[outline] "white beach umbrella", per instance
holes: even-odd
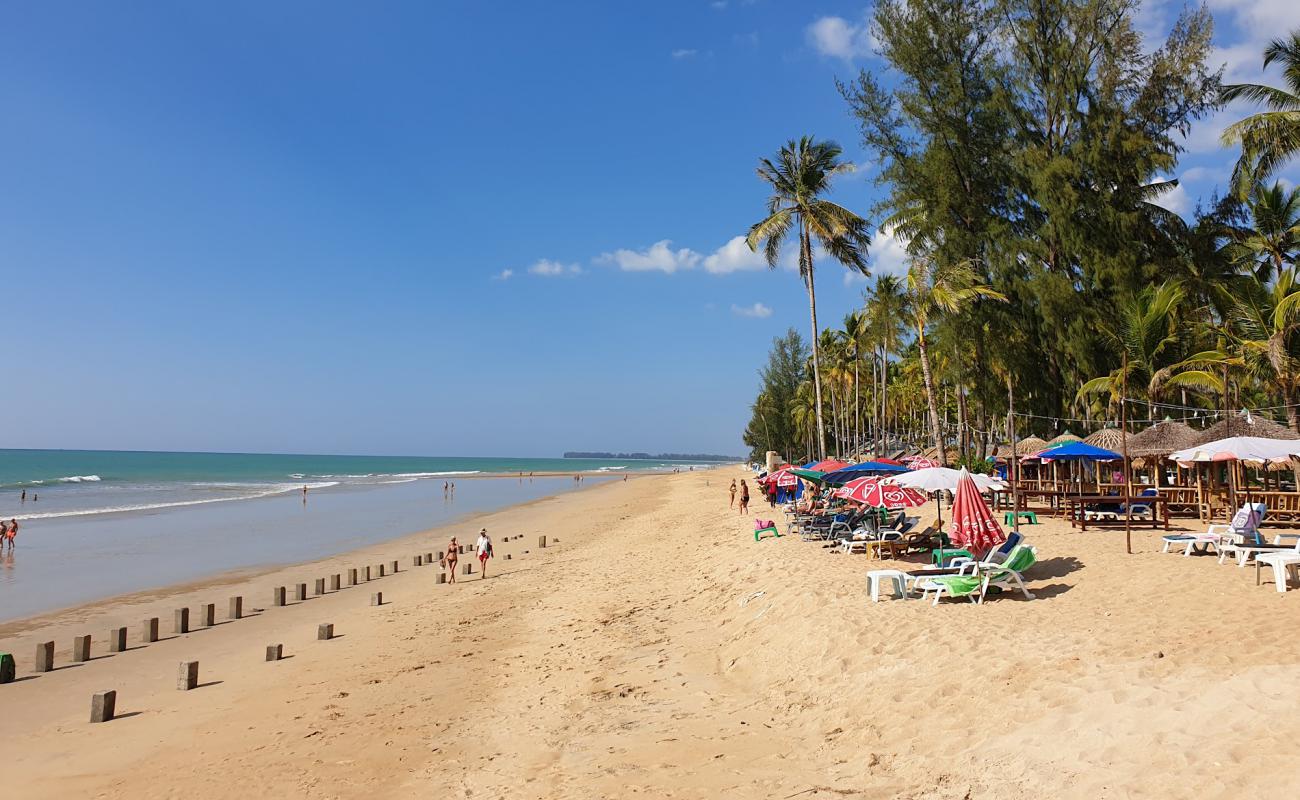
[[[898,474],[889,478],[893,483],[930,492],[943,490],[956,491],[962,472],[958,470],[944,467],[931,467]],[[984,474],[971,474],[969,476],[981,491],[1006,488],[1003,482]]]
[[[1253,465],[1266,465],[1290,460],[1296,452],[1300,452],[1300,442],[1293,440],[1284,440],[1255,437],[1229,437],[1171,453],[1170,458],[1185,467],[1195,462],[1241,461]]]

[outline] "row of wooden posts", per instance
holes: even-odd
[[[386,564],[347,569],[347,587],[398,573],[400,563],[395,560]],[[106,722],[114,718],[117,691],[108,690],[92,695],[91,723]],[[40,642],[36,648],[34,672],[45,673],[53,671],[55,642]],[[177,689],[188,690],[198,687],[198,661],[179,662]],[[91,634],[74,636],[72,663],[83,663],[91,660]],[[109,649],[113,654],[127,651],[128,627],[111,628],[109,635]],[[12,654],[0,653],[0,684],[12,682],[16,677],[16,664]],[[141,641],[146,644],[158,642],[160,617],[152,617],[142,621]],[[190,607],[174,609],[173,630],[177,635],[190,633]],[[438,551],[415,555],[412,559],[413,566],[420,567],[436,563],[445,568],[445,553]],[[216,603],[199,605],[198,625],[209,628],[216,626]],[[233,596],[229,598],[227,618],[231,621],[243,618],[243,596]],[[283,644],[267,645],[265,660],[269,662],[283,660]],[[333,623],[323,623],[318,626],[317,639],[324,642],[335,638]],[[273,591],[273,607],[287,606],[287,586],[278,586]],[[328,577],[329,591],[341,591],[343,574],[336,573]],[[301,602],[309,599],[306,582],[295,585],[295,600]],[[313,589],[315,597],[326,594],[326,578],[316,578]],[[384,606],[382,591],[371,594],[370,606]],[[473,563],[471,558],[463,566],[464,575],[473,574]],[[446,584],[447,578],[445,571],[438,574],[437,584]],[[539,536],[539,548],[547,548],[547,536]],[[503,543],[519,539],[522,534],[504,538]],[[465,554],[466,547],[460,544],[457,554]],[[505,554],[505,560],[511,560],[511,554]]]

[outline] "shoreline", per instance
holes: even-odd
[[[63,617],[76,616],[82,623],[107,608],[119,606],[136,607],[185,595],[198,593],[225,586],[238,586],[271,574],[293,569],[301,569],[355,556],[381,548],[385,549],[404,543],[412,543],[419,538],[434,536],[466,523],[466,518],[473,515],[486,516],[518,511],[549,501],[566,494],[580,493],[599,488],[610,481],[603,481],[591,486],[583,486],[496,508],[485,512],[468,510],[438,525],[400,534],[394,537],[326,555],[316,559],[270,563],[254,566],[222,570],[203,577],[185,581],[174,581],[135,591],[109,595],[88,601],[11,619],[0,620],[0,650],[4,650],[6,639],[18,637],[47,625],[58,626],[67,621]],[[563,474],[536,477],[563,477]]]

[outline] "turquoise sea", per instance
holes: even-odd
[[[450,481],[460,477],[489,474],[511,475],[552,472],[597,474],[684,469],[701,465],[648,460],[371,456],[48,450],[8,450],[0,450],[0,517],[30,520],[178,507],[251,499],[293,492],[355,489],[424,480]]]
[[[459,534],[473,536],[482,513],[630,476],[715,465],[632,460],[400,457],[23,450],[0,450],[0,517],[20,519],[20,531],[15,551],[0,553],[0,623],[121,594],[210,577],[229,571],[294,563],[343,552],[437,526],[467,526]]]

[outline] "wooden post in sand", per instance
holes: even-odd
[[[395,560],[390,563],[390,571],[393,575],[399,572],[399,562]]]
[[[92,705],[90,723],[100,723],[110,721],[115,717],[116,690],[109,690],[93,694],[92,699]]]
[[[325,594],[325,578],[316,578],[315,581],[315,594],[318,596]]]
[[[433,553],[425,553],[425,564],[431,564],[435,561]],[[439,560],[441,559],[441,555],[439,555]]]
[[[350,568],[347,570],[348,580],[348,586],[356,586],[358,583],[358,569],[354,568]]]
[[[281,660],[283,657],[283,644],[276,644],[272,645],[268,645],[266,649],[265,661],[269,662]]]
[[[296,584],[295,597],[296,601],[304,601],[308,598],[307,591],[307,585],[305,582]]]
[[[242,618],[242,612],[243,600],[242,596],[231,596],[228,602],[228,618],[232,620],[237,620]]]
[[[439,572],[436,583],[439,584],[446,584],[447,578],[445,571],[443,572]]]
[[[378,578],[381,578],[385,576],[385,567],[382,563],[376,566],[376,573]]]
[[[468,575],[473,574],[473,570],[472,561],[467,560],[463,565],[463,574]]]
[[[273,606],[282,607],[286,605],[286,597],[287,591],[285,586],[275,587],[273,594]]]
[[[15,660],[11,654],[7,653],[0,653],[0,684],[10,683],[14,681],[16,677],[16,665]]]
[[[363,581],[368,582],[372,579],[370,566],[363,567],[362,577]]]
[[[370,606],[383,606],[383,597],[382,592],[378,592],[371,595]]]
[[[189,607],[183,608],[175,609],[174,614],[174,632],[177,634],[185,634],[189,632]]]
[[[330,591],[339,591],[341,588],[341,574],[334,574],[330,576]]]
[[[511,554],[508,553],[504,555],[505,560],[511,560]]]
[[[413,557],[413,567],[419,567],[423,566],[423,555],[418,554]]]
[[[436,556],[436,560],[440,562],[444,560],[444,551],[437,551]]]
[[[34,671],[38,673],[49,672],[53,670],[54,652],[54,641],[39,643],[36,648],[36,654],[35,658]]]
[[[200,625],[206,627],[211,627],[215,626],[215,603],[211,603],[200,606]]]
[[[199,661],[188,661],[186,662],[180,662],[178,671],[177,686],[178,690],[187,691],[196,688],[198,683],[198,679]]]
[[[547,541],[546,536],[539,536],[539,549],[547,547]]]
[[[334,634],[334,627],[332,623],[318,625],[318,640],[327,641],[333,638]]]
[[[147,644],[157,642],[159,637],[160,618],[156,617],[152,617],[142,621],[142,642]]]
[[[74,636],[73,645],[73,662],[86,662],[90,660],[91,642],[92,640],[90,635]]]
[[[127,627],[117,627],[112,629],[109,636],[110,648],[110,652],[118,653],[127,651]]]

